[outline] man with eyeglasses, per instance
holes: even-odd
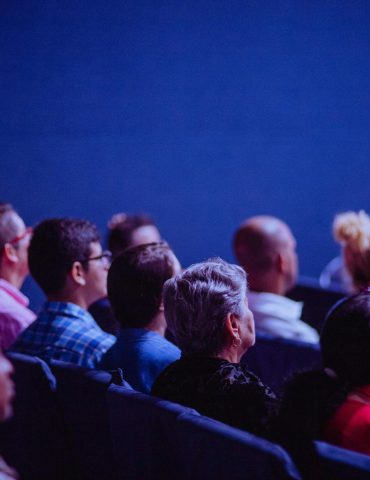
[[[34,313],[28,308],[29,301],[27,297],[21,293],[20,289],[28,273],[28,248],[31,234],[31,230],[25,227],[24,222],[11,205],[7,203],[0,203],[0,346],[3,350],[8,349],[22,331],[32,323],[36,317]]]
[[[46,295],[47,300],[37,319],[22,333],[11,349],[12,351],[38,356],[46,360],[60,360],[93,369],[104,354],[115,341],[115,337],[102,331],[87,311],[90,304],[107,295],[107,274],[110,263],[110,252],[102,252],[99,234],[95,225],[85,220],[65,218],[57,218],[43,221],[35,228],[29,249],[29,260],[30,272]]]

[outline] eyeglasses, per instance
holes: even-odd
[[[27,227],[23,233],[13,238],[7,242],[5,243],[15,244],[19,242],[25,238],[30,235],[32,235],[33,230],[32,227]]]
[[[92,261],[96,261],[98,260],[106,262],[108,264],[110,264],[112,260],[112,254],[110,251],[106,250],[107,251],[103,251],[99,256],[88,258],[80,262],[82,263],[86,263]]]

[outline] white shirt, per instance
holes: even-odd
[[[297,302],[283,296],[271,293],[249,291],[248,296],[249,307],[252,311],[254,316],[256,332],[313,343],[319,342],[319,336],[316,330],[301,320],[300,318],[303,306],[303,302]]]

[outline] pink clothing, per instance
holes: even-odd
[[[28,298],[19,291],[19,290],[4,279],[0,279],[0,346],[3,350],[7,350],[16,339],[21,332],[35,320],[36,316],[31,310],[27,308],[29,302]]]
[[[370,385],[356,388],[346,399],[346,400],[338,409],[326,425],[323,432],[322,439],[328,442],[347,449],[370,455]]]

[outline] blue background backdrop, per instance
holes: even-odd
[[[11,201],[30,225],[47,216],[81,216],[96,221],[103,234],[107,220],[115,211],[150,212],[185,266],[214,254],[232,260],[230,240],[235,227],[247,216],[262,213],[277,215],[289,223],[297,239],[302,274],[315,276],[338,251],[329,229],[335,212],[350,209],[369,208],[370,140],[370,1],[224,0],[151,1],[143,0],[0,0],[1,95],[0,136],[1,199]],[[35,294],[28,281],[27,293]]]

